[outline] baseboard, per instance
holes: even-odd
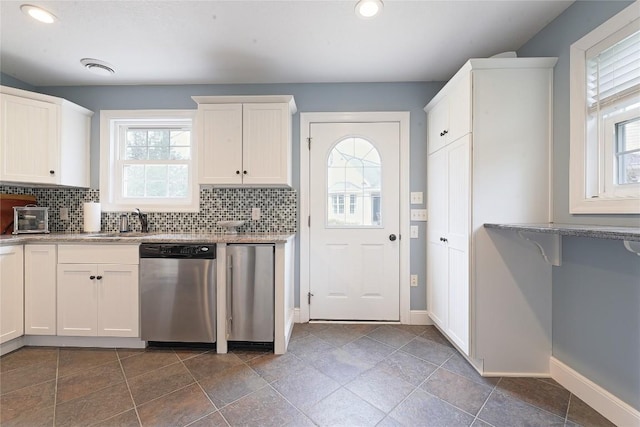
[[[26,345],[24,341],[24,336],[22,336],[9,341],[8,341],[4,343],[0,344],[0,356],[2,356],[18,349]]]
[[[433,322],[428,315],[426,310],[410,310],[410,325],[433,325]]]
[[[567,365],[552,356],[550,359],[550,370],[552,378],[568,390],[612,422],[619,426],[640,426],[640,412],[628,404],[582,375]]]
[[[294,323],[301,323],[300,318],[300,308],[294,308]]]
[[[24,336],[24,345],[35,346],[73,347],[85,347],[108,348],[146,348],[146,342],[136,338],[114,337],[86,337],[64,336]]]

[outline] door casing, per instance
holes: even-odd
[[[310,235],[307,220],[310,214],[309,161],[308,138],[311,123],[396,122],[400,125],[400,222],[400,272],[399,276],[400,296],[400,324],[410,324],[410,195],[409,191],[410,177],[410,111],[393,111],[391,112],[334,112],[300,113],[300,302],[299,321],[303,323],[309,321],[309,308],[307,297],[309,290],[310,280]]]

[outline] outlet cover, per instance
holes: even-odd
[[[425,209],[411,209],[410,214],[410,220],[413,221],[427,221],[427,210]]]
[[[414,274],[410,276],[410,286],[413,287],[417,287],[418,285],[418,275]]]
[[[423,202],[423,192],[411,192],[410,195],[410,203],[413,204],[422,204]]]
[[[66,221],[64,220],[69,220],[69,208],[61,207],[59,213],[60,220]]]
[[[254,220],[260,220],[261,216],[261,209],[258,207],[253,207],[251,211],[251,219]]]
[[[415,239],[419,238],[419,226],[415,225],[410,227],[410,238]]]

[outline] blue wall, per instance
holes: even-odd
[[[640,411],[640,257],[625,250],[621,241],[579,238],[563,238],[563,266],[553,268],[553,322],[553,355],[566,364]],[[640,215],[570,215],[569,210],[569,59],[570,45],[632,3],[625,1],[577,1],[518,51],[519,56],[558,56],[558,61],[554,73],[554,215],[557,223],[640,226]]]
[[[415,82],[417,83],[294,84],[214,85],[148,86],[38,87],[38,91],[68,99],[95,112],[92,124],[91,153],[91,183],[94,188],[99,187],[99,111],[114,109],[193,109],[197,106],[190,96],[197,95],[244,95],[293,94],[299,111],[293,118],[293,187],[299,189],[300,126],[299,112],[370,111],[411,111],[410,142],[411,150],[410,179],[410,191],[421,191],[426,193],[426,117],[423,108],[445,83]],[[420,228],[420,239],[411,239],[411,274],[419,274],[419,286],[411,289],[411,310],[426,310],[426,223],[416,223]],[[296,301],[299,301],[299,278],[296,282]],[[299,250],[296,256],[296,271],[299,271]]]

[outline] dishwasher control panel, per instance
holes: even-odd
[[[178,258],[201,259],[215,259],[216,249],[216,244],[200,244],[196,243],[192,244],[182,244],[166,243],[148,244],[140,244],[140,258]]]

